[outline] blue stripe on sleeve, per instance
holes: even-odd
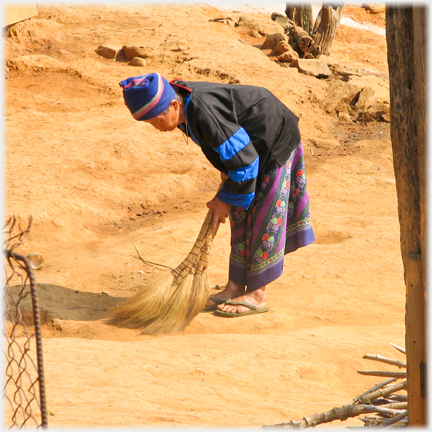
[[[225,161],[232,158],[236,154],[246,146],[250,143],[250,138],[244,128],[240,127],[232,136],[218,147],[213,150],[220,154],[221,161]]]
[[[258,176],[259,166],[259,155],[251,164],[245,167],[243,167],[237,170],[229,171],[229,175],[232,180],[236,182],[239,182],[249,180],[257,177]]]
[[[254,192],[244,195],[231,193],[222,188],[217,194],[216,197],[220,200],[236,207],[239,207],[247,210],[252,202],[256,193]]]

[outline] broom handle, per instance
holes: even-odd
[[[211,245],[216,234],[217,228],[214,232],[211,228],[211,224],[213,217],[213,210],[209,209],[198,236],[193,246],[186,259],[175,269],[175,273],[180,276],[180,275],[184,276],[188,271],[188,269],[195,273],[196,269],[201,270],[206,267],[205,262],[208,262],[208,255],[210,251]],[[198,263],[202,261],[201,256],[203,255],[204,262],[198,266]]]
[[[194,247],[200,251],[202,250],[203,244],[209,241],[213,241],[218,229],[220,224],[218,223],[217,229],[213,231],[211,228],[211,224],[213,219],[213,210],[209,209],[199,234],[195,242]]]
[[[196,266],[197,271],[201,272],[207,268],[209,260],[209,256],[213,241],[215,237],[219,227],[220,223],[217,224],[216,230],[212,230],[211,226],[213,218],[213,211],[211,208],[208,212],[206,219],[203,225],[203,228],[205,224],[205,235],[203,241],[201,244],[199,260]]]
[[[197,266],[197,271],[202,272],[207,268],[209,261],[209,256],[213,241],[217,231],[217,228],[214,232],[211,228],[211,224],[208,231],[206,238],[205,236],[204,244],[201,249],[201,252]],[[219,223],[218,226],[219,228]]]
[[[201,253],[205,254],[204,260],[207,261],[212,242],[219,228],[220,222],[217,225],[216,229],[213,231],[211,228],[213,217],[213,209],[209,209],[198,236],[193,246],[186,259],[174,270],[174,274],[180,275],[184,275],[184,271],[188,269],[193,271],[193,267],[198,268],[197,264],[201,259]],[[218,189],[218,192],[222,187],[226,178],[222,177],[222,181]],[[204,247],[205,251],[202,251]]]

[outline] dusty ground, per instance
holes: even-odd
[[[382,379],[357,374],[357,370],[387,369],[361,357],[369,352],[399,359],[403,357],[389,343],[404,346],[404,288],[389,123],[343,123],[322,108],[328,82],[276,65],[260,48],[264,38],[253,38],[246,29],[208,21],[228,14],[209,6],[163,5],[76,7],[39,5],[39,15],[17,27],[15,37],[8,38],[5,55],[15,66],[7,70],[5,115],[6,137],[5,217],[15,215],[25,224],[30,214],[34,218],[31,232],[20,253],[40,252],[46,265],[36,272],[43,318],[43,343],[50,427],[131,426],[168,427],[257,427],[285,422],[344,405]],[[315,243],[286,257],[284,275],[268,287],[269,313],[236,319],[226,319],[209,314],[199,314],[183,333],[161,337],[143,336],[137,331],[106,325],[107,308],[134,294],[148,281],[161,272],[139,260],[132,242],[146,259],[176,267],[191,249],[207,210],[204,204],[214,196],[219,176],[192,142],[187,145],[179,131],[166,135],[133,120],[123,103],[118,81],[156,70],[167,77],[262,85],[270,89],[299,116],[305,148],[312,218],[317,239]],[[340,26],[330,56],[338,62],[380,72],[387,72],[385,39],[373,33]],[[125,44],[155,48],[146,68],[101,58],[94,51],[100,44],[118,48]],[[225,284],[228,264],[229,226],[221,225],[211,253],[210,274],[213,284]],[[345,12],[355,19],[385,26],[384,16],[374,16],[352,5]],[[312,149],[312,138],[338,139],[342,145],[336,150]],[[332,423],[331,427],[361,426],[360,419]],[[269,14],[251,17],[269,20]]]

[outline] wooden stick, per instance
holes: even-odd
[[[356,371],[360,374],[365,375],[379,376],[384,377],[404,378],[407,376],[407,372],[394,372],[388,371],[390,372],[384,371]]]
[[[402,372],[372,371],[359,371],[357,372],[364,375],[383,376],[390,377],[390,378],[376,385],[369,390],[356,397],[350,404],[321,413],[317,413],[299,420],[273,425],[264,425],[263,428],[272,428],[277,427],[281,428],[302,429],[337,420],[343,421],[350,417],[354,417],[364,413],[377,413],[378,415],[371,417],[359,418],[369,426],[387,427],[403,420],[407,417],[408,407],[407,400],[401,395],[390,395],[393,393],[405,389],[409,386],[407,381],[390,385],[389,384],[401,378],[406,378],[407,374],[406,371]],[[406,368],[406,364],[400,361],[391,359],[378,355],[366,354],[363,358],[379,361],[396,366],[400,368]],[[388,396],[398,402],[390,402],[378,405],[373,405],[374,400]],[[392,344],[395,348],[404,353],[405,350]],[[381,399],[377,402],[386,402]]]
[[[364,396],[381,388],[392,382],[393,382],[397,380],[397,378],[391,378],[387,380],[375,385],[375,386],[365,392],[353,399],[354,400],[350,403],[353,404],[358,401]]]
[[[376,419],[359,417],[359,420],[363,421],[365,423],[375,422],[378,420]],[[369,424],[368,426],[370,426]]]
[[[390,394],[398,391],[404,389],[406,389],[408,384],[406,380],[403,382],[388,386],[384,388],[378,390],[360,398],[359,401],[363,403],[369,403],[375,399],[379,397],[384,397]]]
[[[398,409],[407,409],[408,407],[408,402],[393,402],[389,403],[380,405],[380,407],[388,408],[393,409],[391,408]]]
[[[298,46],[300,50],[306,53],[312,52],[315,48],[315,40],[301,27],[297,26],[291,30],[290,35],[294,40]]]
[[[379,354],[377,355],[367,354],[362,357],[365,359],[369,359],[378,361],[397,366],[400,368],[405,368],[407,367],[406,363],[398,360],[395,360],[380,356]]]
[[[381,426],[385,427],[390,426],[404,419],[408,414],[408,410],[406,410],[401,413],[390,419],[383,420],[381,424]]]
[[[358,430],[362,429],[364,432],[364,429],[365,425],[361,426],[347,426],[346,429],[351,430],[355,430],[359,429]],[[374,426],[376,425],[370,424],[367,425],[370,426]]]
[[[390,343],[391,345],[399,351],[404,354],[406,354],[406,350],[405,349],[398,346],[392,343]]]
[[[264,425],[263,428],[277,427],[282,428],[291,428],[296,429],[298,428],[303,429],[309,427],[314,427],[319,424],[331,422],[335,420],[339,420],[343,421],[350,417],[355,417],[363,413],[370,413],[375,412],[386,416],[390,415],[393,416],[405,414],[406,410],[402,411],[397,409],[391,409],[385,407],[361,404],[350,404],[337,408],[333,408],[332,410],[322,413],[318,413],[308,417],[303,417],[302,419],[274,425]],[[377,421],[373,419],[369,419],[365,421]]]
[[[159,266],[170,269],[175,271],[175,269],[171,267],[161,264],[153,262],[143,259],[134,241],[133,243],[134,247],[139,257],[144,263],[152,265]]]
[[[365,419],[372,421],[381,421],[383,417],[375,413],[372,414],[367,414],[365,415]]]
[[[303,429],[309,427],[314,427],[319,424],[331,422],[335,420],[345,420],[350,417],[354,417],[364,412],[369,412],[364,410],[364,406],[360,404],[356,405],[347,405],[337,408],[333,408],[332,410],[322,413],[318,413],[313,415],[309,417],[304,417],[299,420],[286,423],[277,424],[272,426],[263,426],[263,428],[277,427],[284,428],[298,428]]]
[[[406,402],[408,400],[408,396],[406,395],[397,394],[393,394],[389,396],[388,395],[387,399],[394,400],[401,402]]]
[[[401,413],[401,410],[394,409],[384,408],[380,406],[368,405],[364,405],[364,408],[365,412],[376,412],[380,414],[387,415],[393,415],[391,416]]]

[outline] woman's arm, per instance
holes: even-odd
[[[213,231],[217,229],[219,223],[225,223],[226,219],[229,215],[230,205],[220,200],[215,196],[211,201],[207,203],[207,207],[213,209],[214,214],[213,212],[212,229]],[[219,187],[218,192],[220,191],[223,186],[224,182],[229,178],[229,175],[221,171],[221,183]]]
[[[211,201],[207,203],[207,207],[214,210],[213,211],[212,229],[214,232],[217,228],[219,223],[225,223],[226,219],[229,215],[230,205],[220,200],[215,196]]]

